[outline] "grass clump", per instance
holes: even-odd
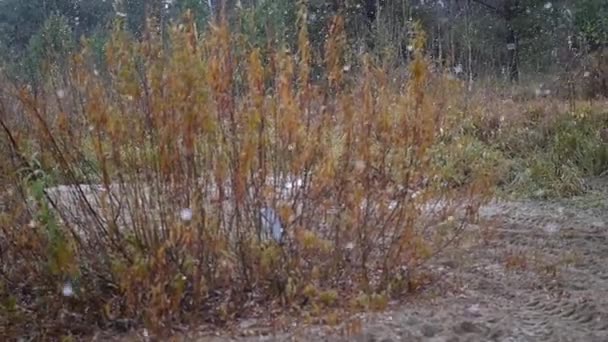
[[[499,137],[497,146],[510,158],[512,170],[508,179],[509,190],[520,195],[544,198],[569,197],[585,193],[587,189],[586,179],[600,176],[608,170],[608,145],[602,141],[599,134],[601,128],[607,125],[606,114],[599,111],[581,110],[574,112],[567,111],[554,113],[538,110],[527,113],[528,119],[510,128]]]

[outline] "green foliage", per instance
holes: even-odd
[[[604,0],[567,1],[559,0],[547,2],[532,0],[521,0],[512,2],[510,23],[505,22],[506,1],[494,1],[488,7],[475,2],[451,2],[445,3],[408,1],[402,0],[378,2],[381,8],[375,8],[377,2],[360,0],[341,3],[325,1],[307,1],[307,13],[312,49],[321,54],[329,31],[329,22],[336,13],[343,14],[350,52],[356,55],[365,46],[386,63],[395,65],[406,64],[411,56],[408,50],[415,20],[419,20],[431,37],[428,50],[440,65],[451,68],[461,64],[467,73],[499,76],[510,62],[506,42],[508,31],[507,25],[511,25],[518,39],[518,59],[523,73],[543,73],[560,71],[562,67],[554,68],[557,64],[575,64],[570,47],[577,47],[578,53],[584,53],[589,48],[593,51],[605,46],[608,39],[607,6]],[[209,1],[179,0],[165,4],[158,1],[129,0],[113,1],[38,0],[27,1],[8,0],[0,3],[0,45],[5,47],[5,60],[21,61],[33,37],[39,33],[51,14],[66,17],[75,38],[107,33],[111,21],[118,17],[125,22],[126,27],[135,37],[142,38],[146,23],[145,17],[156,11],[164,26],[171,22],[179,21],[185,11],[190,10],[196,19],[198,30],[204,32],[212,15]],[[277,45],[295,46],[297,42],[295,27],[298,1],[242,1],[227,1],[228,18],[234,30],[242,33],[250,44],[263,48],[269,40]],[[377,19],[367,17],[368,7],[376,10]]]
[[[151,14],[146,12],[146,0],[124,0],[119,2],[122,6],[119,7],[120,17],[125,16],[126,26],[130,32],[139,38],[142,34],[145,28],[146,22],[146,16]]]
[[[46,236],[48,243],[48,250],[46,254],[48,257],[48,267],[50,274],[62,277],[75,276],[74,252],[69,239],[66,235],[46,195],[46,189],[55,184],[51,176],[45,172],[37,158],[33,157],[30,162],[30,167],[20,170],[25,187],[33,200],[33,205],[35,212],[33,219]]]
[[[30,0],[26,1],[12,0],[0,1],[0,39],[12,52],[13,57],[18,57],[27,47],[31,39],[40,32],[51,16],[63,17],[74,34],[74,38],[78,38],[82,35],[87,35],[102,28],[107,22],[112,12],[112,1],[84,0]]]
[[[294,46],[296,34],[295,27],[297,8],[297,1],[262,1],[257,5],[240,9],[237,13],[239,18],[241,33],[245,35],[249,43],[257,47],[263,48],[270,42],[276,46]]]
[[[567,67],[564,65],[558,65],[562,62],[559,58],[569,47],[569,42],[575,41],[574,33],[576,29],[573,24],[573,14],[568,3],[556,1],[548,2],[530,0],[523,3],[519,14],[513,23],[519,39],[519,51],[522,64],[528,70],[545,73],[550,72],[556,72],[555,67]]]
[[[55,72],[65,72],[67,65],[67,58],[76,46],[72,33],[71,28],[66,17],[58,15],[51,15],[43,24],[39,32],[33,35],[29,41],[21,62],[13,65],[13,70],[12,75],[18,78],[25,77],[27,81],[32,84],[38,84],[44,80],[40,77],[44,74]]]
[[[176,17],[177,16],[182,14],[189,10],[193,14],[197,24],[198,30],[201,32],[205,32],[208,24],[209,19],[211,19],[211,9],[210,9],[207,1],[193,0],[178,0],[177,2],[176,0],[172,9],[172,16]]]
[[[4,1],[0,2],[0,39],[11,52],[11,57],[19,56],[27,46],[30,40],[40,29],[45,21],[48,14],[47,10],[43,5],[43,1],[22,1],[15,0],[11,1]]]
[[[549,151],[553,155],[554,163],[564,165],[571,164],[580,170],[584,175],[597,176],[608,169],[608,149],[605,143],[600,140],[598,133],[598,128],[607,124],[605,119],[603,123],[600,115],[583,111],[579,113],[573,118],[571,117],[560,120],[556,123],[555,132],[552,138],[552,143]]]
[[[575,22],[577,27],[583,36],[591,45],[594,50],[599,48],[608,46],[608,2],[601,0],[581,0],[575,2]]]
[[[489,179],[498,180],[505,177],[506,168],[507,166],[506,159],[501,151],[490,145],[485,144],[472,135],[465,134],[457,137],[452,141],[447,144],[439,144],[433,154],[443,182],[448,186],[460,187],[480,179]]]
[[[58,63],[63,60],[65,61],[75,47],[72,30],[67,17],[60,15],[51,15],[44,23],[39,33],[35,35],[32,42],[30,42],[30,48],[35,50],[35,53],[39,54],[38,58],[47,60],[51,63]]]
[[[549,117],[542,112],[530,111],[537,114],[536,125],[513,128],[504,132],[499,139],[501,148],[506,151],[512,160],[509,184],[509,190],[519,194],[546,197],[567,197],[581,194],[586,190],[585,179],[600,175],[608,169],[608,146],[602,142],[599,136],[598,128],[607,124],[604,113],[596,113],[582,110],[574,114],[568,113],[553,114]]]

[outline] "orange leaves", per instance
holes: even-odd
[[[344,27],[344,18],[341,16],[336,16],[332,18],[329,31],[329,39],[326,40],[325,45],[325,64],[328,69],[328,77],[329,87],[332,88],[339,86],[341,84],[343,76],[343,54],[346,47],[346,37]]]
[[[114,32],[107,46],[107,73],[100,74],[84,55],[73,60],[79,69],[72,77],[75,93],[68,96],[81,102],[77,115],[57,111],[48,99],[37,100],[25,90],[20,96],[32,123],[59,116],[58,124],[19,133],[46,146],[52,137],[63,137],[71,126],[79,137],[62,146],[75,162],[81,156],[96,167],[86,180],[101,176],[106,186],[117,185],[116,204],[98,209],[95,202],[76,199],[83,208],[93,207],[94,224],[73,223],[78,229],[95,231],[87,242],[102,249],[102,257],[83,249],[61,249],[56,258],[61,267],[77,264],[80,251],[91,265],[99,263],[97,258],[119,258],[121,265],[101,273],[118,280],[128,316],[162,322],[181,317],[182,297],[190,294],[201,308],[212,292],[218,303],[243,304],[233,294],[245,288],[256,294],[277,295],[267,284],[274,282],[283,291],[298,296],[303,281],[316,280],[318,288],[367,289],[367,283],[382,289],[395,275],[402,265],[412,265],[432,256],[437,247],[427,240],[428,221],[422,216],[428,201],[449,198],[467,202],[490,185],[489,179],[480,179],[471,185],[465,198],[450,195],[430,160],[446,111],[451,89],[430,78],[427,62],[421,52],[422,37],[415,41],[416,51],[405,90],[391,70],[376,64],[369,55],[361,58],[361,69],[344,65],[346,45],[343,17],[333,17],[322,65],[315,65],[303,10],[300,14],[297,51],[250,48],[235,38],[226,22],[213,24],[203,37],[198,37],[191,17],[186,18],[186,26],[170,29],[168,48],[155,36],[144,37],[142,43],[128,39],[121,31]],[[285,244],[258,240],[261,207],[278,213],[286,239]],[[63,181],[76,182],[58,153],[52,155]],[[175,219],[182,209],[196,210],[194,216],[179,222]],[[311,80],[312,66],[322,81]],[[110,202],[108,193],[94,198]]]
[[[314,231],[307,229],[298,229],[296,232],[296,239],[303,250],[309,253],[327,253],[331,250],[332,246],[332,242],[323,239],[318,236]]]
[[[195,19],[191,9],[187,9],[184,15],[184,19],[186,27],[185,31],[186,33],[186,38],[188,46],[191,52],[196,53],[197,51],[197,46],[199,41],[198,37],[198,33]]]
[[[260,101],[263,100],[264,92],[264,67],[262,66],[261,55],[259,48],[254,48],[249,55],[248,64],[248,75],[249,89],[250,95],[254,101],[252,102],[256,108],[260,108]]]
[[[207,46],[209,47],[208,76],[209,83],[214,90],[217,96],[220,94],[226,94],[230,93],[233,79],[234,62],[232,54],[231,35],[227,22],[221,21],[218,26],[212,25]]]
[[[287,52],[281,52],[278,59],[279,67],[278,74],[276,75],[277,79],[277,91],[279,108],[279,112],[282,118],[282,122],[284,119],[291,120],[295,113],[293,113],[296,104],[295,100],[293,84],[294,70],[294,64],[293,59]],[[290,126],[289,124],[285,124],[285,126]]]
[[[299,61],[298,65],[299,69],[299,87],[305,92],[308,86],[310,78],[311,63],[313,59],[308,32],[308,17],[307,6],[305,2],[302,2],[298,11],[297,19],[298,35],[297,42],[299,57]]]
[[[71,245],[68,239],[63,238],[59,238],[52,242],[53,244],[51,253],[52,257],[50,261],[51,271],[56,274],[63,275],[74,275],[77,271],[77,260],[75,255],[74,246]]]

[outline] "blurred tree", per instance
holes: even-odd
[[[17,74],[13,76],[24,78],[31,84],[37,84],[52,75],[56,76],[60,75],[64,76],[68,68],[68,55],[76,46],[74,41],[72,29],[67,18],[63,15],[53,14],[46,19],[38,33],[34,34],[30,39],[23,58],[16,68]]]
[[[26,49],[32,37],[40,31],[44,22],[53,15],[63,16],[72,29],[72,33],[76,38],[84,34],[89,34],[103,26],[112,13],[112,1],[86,0],[2,0],[0,4],[0,39],[13,55],[18,55]]]
[[[504,74],[507,80],[517,81],[522,73],[531,70],[538,72],[551,72],[564,61],[575,63],[573,50],[583,53],[596,51],[608,45],[608,0],[553,0],[307,0],[309,32],[315,52],[322,52],[329,21],[336,13],[344,14],[346,31],[352,54],[357,54],[367,49],[386,61],[390,60],[396,63],[408,63],[412,23],[419,20],[428,36],[428,51],[438,67],[446,67],[470,76],[477,74]],[[0,2],[0,59],[23,62],[25,53],[33,53],[32,40],[40,32],[45,21],[53,15],[63,16],[71,30],[72,37],[95,36],[102,47],[107,24],[115,17],[123,18],[127,29],[137,37],[142,37],[148,16],[156,19],[159,28],[176,19],[187,9],[193,12],[200,30],[204,30],[209,19],[219,15],[223,5],[228,18],[238,31],[246,36],[249,43],[261,47],[269,43],[295,45],[296,15],[299,1],[257,0],[5,0]]]
[[[608,1],[602,0],[580,0],[574,2],[575,19],[575,23],[578,30],[589,45],[591,51],[598,50],[603,47],[608,47]]]

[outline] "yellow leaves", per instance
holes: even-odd
[[[295,217],[295,214],[291,206],[286,204],[281,204],[283,205],[279,205],[278,212],[281,222],[285,222],[288,223],[293,221]]]
[[[277,124],[280,138],[285,146],[288,146],[293,143],[298,130],[302,127],[301,122],[299,119],[299,108],[297,107],[296,96],[292,86],[293,78],[293,61],[288,54],[281,54],[279,58],[280,69],[278,77],[278,120]]]
[[[269,274],[276,269],[280,260],[281,256],[281,251],[279,246],[273,245],[268,245],[262,252],[260,260],[261,271],[265,274]]]
[[[191,10],[187,9],[185,15],[184,13],[184,17],[186,24],[186,34],[188,45],[192,52],[197,52],[198,36],[198,32],[195,19],[193,14]]]
[[[77,271],[77,267],[76,260],[73,247],[68,241],[62,238],[59,238],[55,240],[53,248],[53,253],[51,263],[51,269],[53,273],[58,274],[73,274]]]
[[[321,238],[314,232],[310,230],[306,229],[297,229],[296,232],[296,238],[299,244],[304,251],[309,252],[313,252],[327,253],[332,251],[333,246],[332,242]]]
[[[299,83],[302,88],[309,84],[310,72],[312,58],[312,54],[308,32],[308,23],[307,16],[308,18],[307,6],[305,2],[302,2],[298,11],[297,17],[298,37],[298,42],[297,42],[299,54]]]
[[[287,147],[287,152],[289,156],[288,163],[288,171],[292,174],[302,174],[309,163],[313,157],[313,149],[310,144],[302,135],[298,134],[294,139],[295,141],[288,146]]]
[[[241,174],[238,176],[243,179],[244,182],[247,182],[247,172],[254,166],[254,162],[256,162],[256,155],[258,146],[254,142],[250,140],[245,142],[240,155],[240,162]]]
[[[107,302],[103,305],[103,310],[104,318],[108,320],[112,321],[119,317],[120,313],[118,309],[117,308],[116,300],[114,299]]]
[[[117,75],[117,87],[120,94],[124,96],[128,100],[138,100],[140,97],[140,83],[134,65],[125,65],[124,67],[119,69]]]
[[[317,297],[318,293],[318,289],[313,285],[311,284],[307,284],[302,291],[302,294],[310,300],[311,300]]]
[[[61,111],[58,115],[56,121],[56,125],[59,132],[64,133],[69,133],[71,130],[68,114],[64,111]]]
[[[367,294],[365,293],[360,293],[359,295],[351,300],[351,306],[359,310],[363,310],[382,311],[386,309],[388,305],[388,297],[386,294],[378,293]]]
[[[328,69],[328,81],[330,87],[335,87],[341,84],[343,76],[343,72],[342,61],[346,39],[344,28],[344,20],[342,16],[334,16],[330,24],[329,37],[325,42],[325,63]]]
[[[345,151],[349,146],[346,146],[346,137],[338,132],[329,131],[322,139],[320,149],[324,149],[319,157],[318,170],[318,175],[317,179],[321,184],[326,185],[330,184],[336,180],[339,164],[338,164]]]
[[[264,69],[262,65],[260,50],[257,48],[250,53],[248,61],[248,74],[249,90],[251,95],[254,99],[254,104],[259,104],[259,97],[263,97],[263,93]]]
[[[319,293],[318,297],[318,301],[323,305],[327,307],[333,306],[336,302],[338,299],[338,295],[337,291],[333,290],[329,290],[323,291]]]
[[[316,235],[312,232],[308,230],[302,229],[300,229],[295,232],[297,233],[296,237],[303,249],[309,249],[314,248],[317,244],[317,240]]]
[[[424,240],[423,236],[415,236],[410,243],[414,252],[414,257],[415,255],[416,260],[426,260],[433,255],[433,251],[431,244]]]
[[[208,81],[211,87],[217,95],[222,94],[226,94],[230,92],[230,87],[234,78],[233,72],[232,47],[230,46],[231,40],[230,31],[227,23],[221,22],[219,26],[211,25],[211,31],[208,37],[207,45],[209,48],[208,63],[207,67],[208,73]]]

